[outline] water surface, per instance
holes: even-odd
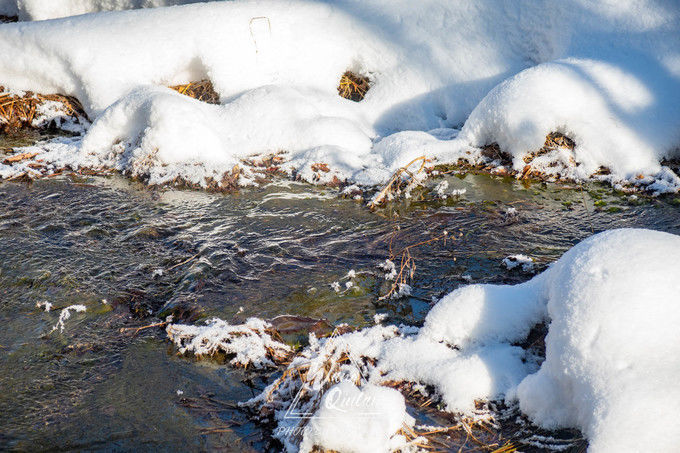
[[[167,450],[218,448],[242,451],[267,449],[266,429],[253,425],[231,403],[251,397],[267,378],[217,364],[177,357],[161,328],[149,328],[136,335],[119,329],[152,324],[170,314],[193,323],[212,315],[239,322],[250,316],[270,318],[283,313],[325,318],[334,324],[345,322],[358,327],[371,324],[374,313],[388,313],[390,321],[420,324],[435,299],[468,282],[522,282],[531,276],[519,270],[508,271],[500,263],[508,255],[522,253],[533,257],[541,268],[556,259],[571,246],[594,232],[620,227],[642,227],[680,233],[680,209],[674,196],[660,199],[614,193],[609,187],[590,185],[584,187],[521,183],[516,180],[469,174],[465,177],[447,176],[451,189],[467,189],[463,196],[437,201],[429,190],[421,192],[424,200],[401,201],[372,213],[362,202],[338,196],[337,190],[282,180],[228,194],[148,188],[121,177],[59,177],[30,183],[0,182],[0,355],[0,449],[77,449],[100,450],[148,448]],[[414,249],[417,266],[411,298],[377,303],[386,286],[376,265],[404,247],[439,235],[446,229],[449,239]],[[85,304],[88,312],[72,314],[63,332],[52,331],[62,306]],[[344,290],[345,275],[353,268],[358,274],[349,290]],[[48,300],[56,308],[46,313],[35,305]],[[338,280],[343,290],[336,293],[330,285]],[[225,427],[218,432],[206,433],[206,428]]]

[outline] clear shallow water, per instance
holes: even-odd
[[[434,297],[439,297],[467,281],[512,283],[528,279],[530,275],[504,269],[499,262],[509,254],[524,253],[546,265],[584,237],[605,229],[638,226],[680,233],[680,208],[673,197],[660,200],[613,194],[609,187],[591,186],[578,190],[540,184],[525,186],[514,180],[469,175],[463,179],[449,175],[450,189],[464,188],[468,191],[460,198],[434,202],[427,191],[427,201],[396,203],[372,213],[362,203],[338,197],[335,190],[284,181],[227,195],[191,191],[151,190],[120,177],[84,179],[68,177],[25,184],[0,181],[0,342],[0,448],[101,450],[147,448],[164,450],[216,448],[243,451],[264,449],[263,432],[228,403],[247,399],[264,384],[260,377],[214,363],[177,358],[160,328],[147,329],[134,336],[119,329],[150,324],[169,313],[193,321],[212,315],[239,322],[249,315],[270,318],[283,313],[327,318],[332,323],[346,322],[356,326],[369,325],[375,312],[387,312],[393,322],[421,323]],[[391,240],[394,251],[440,234],[444,230],[458,239],[419,247],[414,254],[418,264],[412,298],[376,303],[377,296],[385,289],[375,264],[387,258]],[[58,312],[45,313],[35,307],[39,301],[49,301],[57,308],[73,304],[86,304],[88,312],[73,314],[63,333],[50,331],[57,321]],[[354,288],[339,294],[329,284],[341,280],[351,268],[360,273]],[[205,435],[202,429],[229,424],[231,428]]]

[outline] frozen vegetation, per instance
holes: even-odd
[[[190,353],[198,357],[213,357],[219,354],[234,357],[229,359],[231,364],[245,366],[251,365],[255,368],[261,368],[274,365],[274,361],[279,361],[286,357],[291,351],[290,347],[272,337],[271,325],[264,321],[256,318],[250,318],[242,325],[232,325],[218,318],[212,318],[203,326],[197,326],[178,324],[169,324],[166,329],[167,335],[177,348],[179,353],[183,354]]]
[[[313,182],[353,181],[360,184],[385,183],[396,169],[424,154],[434,163],[455,162],[459,159],[548,176],[581,179],[594,176],[612,183],[644,186],[657,194],[678,189],[680,180],[662,161],[677,156],[680,143],[680,9],[677,2],[660,0],[514,2],[491,0],[471,3],[343,0],[334,2],[233,1],[99,13],[49,21],[25,22],[0,25],[0,82],[6,89],[70,95],[79,99],[93,123],[82,136],[42,144],[29,150],[47,165],[118,169],[156,184],[180,180],[203,186],[229,175],[243,185],[252,182],[253,174],[244,168],[244,161],[280,152],[277,169]],[[54,8],[53,16],[79,12],[185,3],[173,1],[51,2],[23,0],[0,2],[4,11]],[[204,79],[210,79],[221,103],[213,106],[181,95],[165,87]],[[347,71],[369,78],[368,91],[360,103],[337,96],[339,77]],[[567,136],[569,146],[557,146],[541,151],[549,132]],[[4,176],[31,171],[25,166],[0,169]],[[495,143],[501,154],[491,156],[482,148]]]

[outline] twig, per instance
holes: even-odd
[[[404,190],[407,191],[413,188],[418,183],[415,177],[417,175],[423,170],[427,162],[431,162],[425,156],[421,156],[414,159],[405,166],[398,169],[387,184],[383,188],[371,201],[368,205],[370,208],[374,208],[381,204],[388,196],[393,189],[393,185],[399,181],[403,173],[407,173],[411,179]],[[411,173],[408,168],[417,161],[421,161],[421,165],[415,173]],[[400,190],[397,183],[397,189],[393,191],[396,193]]]
[[[166,321],[162,322],[161,322],[135,328],[136,327],[125,328],[121,328],[119,331],[122,333],[130,330],[134,330],[133,336],[137,334],[141,331],[150,328],[155,327],[159,327],[167,325],[169,323]]]
[[[176,264],[169,268],[168,267],[168,271],[172,270],[189,262],[193,260],[200,255],[200,252],[198,253],[186,260],[182,262]]]

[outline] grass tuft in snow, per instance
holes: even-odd
[[[357,102],[363,100],[367,92],[370,88],[370,80],[365,76],[357,74],[351,71],[346,71],[341,77],[338,88],[338,92],[341,97]]]
[[[6,91],[4,87],[0,86],[0,131],[7,133],[12,133],[24,127],[42,128],[55,127],[60,127],[62,123],[69,122],[80,124],[88,120],[85,112],[80,102],[75,97],[56,94],[43,95],[30,92],[18,92]]]
[[[219,104],[219,96],[215,90],[211,81],[207,79],[202,80],[180,85],[172,86],[170,88],[179,93],[191,97],[200,101],[212,104]]]

